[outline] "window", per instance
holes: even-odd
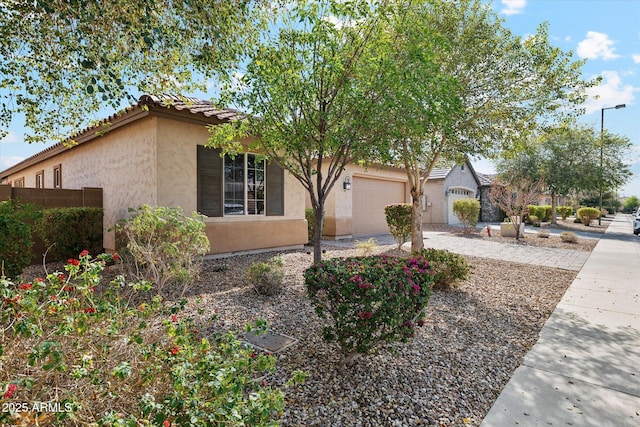
[[[265,162],[257,159],[255,154],[242,154],[232,158],[228,155],[224,157],[224,215],[263,215],[265,206]]]
[[[35,187],[38,188],[44,188],[44,170],[40,170],[42,171],[36,173],[35,180]]]
[[[25,185],[25,178],[23,177],[21,178],[19,178],[14,181],[14,187],[19,188],[23,188]]]
[[[277,165],[258,160],[256,154],[242,154],[232,158],[228,156],[220,157],[220,150],[215,150],[198,145],[197,173],[198,211],[208,216],[280,215],[284,215],[284,171]]]
[[[59,164],[53,167],[53,188],[62,188],[62,187],[61,164]]]

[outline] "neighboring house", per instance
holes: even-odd
[[[492,185],[497,176],[496,174],[487,174],[477,173],[480,183],[479,187],[481,208],[479,222],[502,222],[506,215],[502,209],[496,204],[492,203],[490,198]]]
[[[137,104],[95,126],[85,129],[73,138],[75,145],[56,144],[0,173],[0,183],[31,187],[78,189],[85,187],[103,188],[104,226],[104,248],[109,251],[116,249],[113,227],[118,220],[129,217],[128,209],[147,204],[154,206],[181,207],[187,214],[196,211],[207,216],[205,223],[212,254],[302,246],[307,240],[307,230],[304,215],[305,191],[297,181],[277,165],[260,161],[251,153],[221,158],[219,150],[205,148],[209,135],[206,126],[219,124],[234,118],[239,114],[233,110],[217,109],[213,104],[198,99],[143,95]]]
[[[385,205],[397,203],[411,203],[410,189],[405,169],[376,165],[364,167],[348,164],[326,201],[325,207],[324,236],[330,239],[339,239],[364,236],[388,232],[384,210]],[[462,198],[477,197],[479,181],[470,163],[466,161],[465,165],[456,165],[442,169],[434,169],[429,178],[421,205],[423,210],[423,224],[460,224],[452,209],[453,201]],[[310,202],[307,198],[307,207],[310,207]]]

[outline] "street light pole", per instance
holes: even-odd
[[[604,111],[611,109],[618,109],[625,108],[627,104],[619,104],[613,107],[607,107],[601,108],[601,133],[600,156],[600,172],[599,195],[599,206],[600,214],[598,218],[598,225],[601,225],[602,208],[603,186],[603,157],[604,135]]]

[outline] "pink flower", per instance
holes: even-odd
[[[85,249],[85,250],[82,251],[79,255],[80,258],[85,257],[89,255],[89,251]]]
[[[17,385],[13,383],[12,383],[8,385],[7,389],[3,395],[3,398],[7,399],[11,398],[17,389]]]
[[[171,422],[170,422],[167,420],[166,419],[163,423],[163,427],[169,427],[171,426]]]
[[[358,314],[358,315],[362,320],[366,320],[371,318],[372,314],[371,312],[367,311],[360,311]]]

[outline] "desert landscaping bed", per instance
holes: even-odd
[[[481,258],[465,257],[472,270],[471,277],[456,290],[447,292],[435,291],[428,306],[426,323],[409,343],[393,345],[374,355],[360,359],[354,367],[340,369],[338,348],[324,342],[321,336],[322,324],[307,300],[302,271],[311,264],[312,258],[306,249],[282,253],[286,268],[285,287],[279,294],[267,297],[258,295],[246,282],[243,273],[252,262],[269,259],[274,253],[255,254],[206,261],[201,277],[189,294],[204,296],[204,311],[191,313],[199,317],[203,332],[242,330],[248,322],[265,319],[271,329],[300,340],[279,354],[275,372],[265,378],[268,385],[281,386],[297,368],[309,374],[305,383],[285,389],[285,408],[280,420],[283,425],[353,426],[424,425],[440,426],[479,425],[513,372],[521,363],[523,356],[538,338],[539,331],[575,276],[573,272]],[[330,248],[324,257],[361,255],[361,249]],[[407,254],[389,246],[377,246],[372,253]],[[39,275],[42,267],[31,267],[28,275]]]

